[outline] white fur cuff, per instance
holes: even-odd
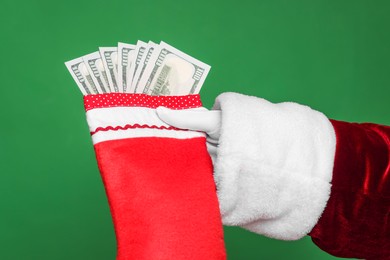
[[[251,231],[271,237],[286,240],[294,240],[303,237],[314,227],[323,211],[329,198],[336,142],[334,130],[330,122],[323,114],[308,107],[290,102],[274,104],[263,99],[234,93],[223,93],[217,99],[213,109],[222,109],[222,118],[221,135],[215,163],[215,178],[223,222],[226,225],[240,226]]]

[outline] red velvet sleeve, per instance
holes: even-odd
[[[337,140],[331,194],[326,207],[320,219],[310,234],[314,243],[326,252],[339,257],[374,259],[390,259],[390,127],[368,123],[358,124],[331,120],[335,130]]]

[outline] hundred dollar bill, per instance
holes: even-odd
[[[139,86],[139,82],[144,72],[148,62],[153,52],[158,46],[157,44],[150,41],[149,41],[146,48],[144,53],[140,61],[139,66],[136,72],[132,81],[131,90],[132,93],[143,93],[144,86]]]
[[[99,51],[102,59],[105,70],[107,72],[108,80],[110,86],[111,92],[119,92],[117,81],[117,68],[118,66],[117,61],[118,63],[117,54],[117,47],[99,47]]]
[[[142,41],[138,40],[136,46],[136,48],[134,54],[133,61],[128,77],[128,86],[131,86],[135,74],[139,67],[140,61],[147,47],[147,43]],[[128,93],[134,93],[132,88],[130,87],[131,88],[127,88],[126,91]]]
[[[151,95],[177,95],[198,94],[210,69],[210,66],[180,51],[164,42],[161,42],[159,51],[155,51],[150,58],[144,73],[139,83],[140,86],[145,86],[143,92],[143,93]]]
[[[119,42],[118,45],[118,87],[120,92],[126,92],[127,88],[130,88],[130,85],[128,83],[128,75],[130,71],[136,46],[137,45],[123,43]]]
[[[105,93],[110,92],[108,79],[107,76],[101,57],[98,51],[95,52],[82,57],[93,80],[100,94],[101,93]]]
[[[99,92],[98,91],[88,70],[87,67],[82,58],[77,58],[66,62],[65,63],[65,64],[73,78],[77,84],[83,95],[93,94],[97,94]]]

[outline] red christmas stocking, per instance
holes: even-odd
[[[155,109],[159,106],[177,109],[184,109],[201,107],[200,95],[176,96],[151,96],[140,94],[111,93],[84,96],[84,102],[97,160],[109,203],[117,240],[117,260],[155,260],[159,259],[170,260],[203,260],[226,259],[223,237],[223,231],[213,176],[212,163],[206,148],[204,133],[182,130],[167,125],[158,118]]]

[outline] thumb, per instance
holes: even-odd
[[[200,108],[180,110],[174,110],[163,107],[158,107],[156,110],[158,116],[161,120],[170,125],[178,128],[191,130],[200,131],[213,134],[219,131],[221,119],[221,111],[217,110],[208,110],[205,108]]]

